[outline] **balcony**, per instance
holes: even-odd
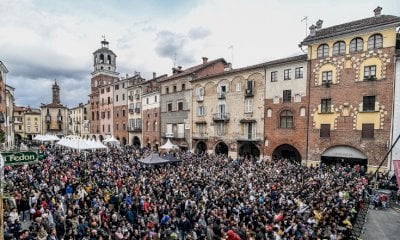
[[[128,126],[128,132],[142,132],[142,127],[140,126]]]
[[[237,139],[237,141],[250,141],[248,142],[257,141],[261,141],[262,137],[263,136],[259,133],[246,133],[248,134],[239,135]]]
[[[140,110],[142,109],[138,108],[135,108],[135,113],[140,113]]]
[[[226,97],[226,93],[224,92],[220,92],[222,93],[218,93],[218,99],[225,99]]]
[[[247,89],[245,89],[245,97],[253,97],[254,95],[254,90],[251,88]]]
[[[204,132],[194,132],[192,138],[198,140],[203,140],[208,139],[208,134]]]
[[[204,101],[204,96],[202,95],[198,95],[197,94],[196,99],[198,102]]]
[[[174,138],[174,133],[170,132],[166,132],[168,133],[165,133],[165,137],[168,138]]]
[[[134,113],[134,108],[130,108],[128,109],[129,113]]]
[[[222,113],[217,113],[213,114],[213,121],[227,121],[225,122],[229,121],[230,117],[229,113],[225,113],[226,112]]]
[[[131,95],[129,95],[128,98],[130,101],[133,101],[133,96]]]

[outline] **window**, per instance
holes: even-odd
[[[165,87],[165,93],[168,94],[169,94],[169,87]]]
[[[116,95],[116,102],[118,102],[119,97],[120,96]]]
[[[156,120],[154,123],[154,131],[157,132],[158,130],[158,123]]]
[[[122,111],[122,116],[125,117],[125,114],[126,112],[124,108]]]
[[[201,123],[197,124],[197,130],[200,135],[204,135],[204,134],[206,131],[206,123]]]
[[[323,138],[330,138],[330,124],[321,124],[320,127],[320,137]]]
[[[124,102],[125,98],[125,94],[122,94],[122,99]]]
[[[319,58],[324,57],[328,57],[329,53],[329,46],[327,44],[323,44],[319,46],[317,50],[317,57]]]
[[[253,92],[254,82],[253,80],[247,80],[247,89],[246,87],[247,93],[252,93]]]
[[[272,73],[271,71],[271,82],[277,82],[278,78],[277,80],[277,71],[273,71]]]
[[[241,91],[241,84],[240,83],[236,83],[236,91],[239,92]]]
[[[322,84],[332,83],[332,71],[325,71],[323,72],[322,73]]]
[[[178,111],[182,111],[183,109],[183,102],[181,101],[177,103],[177,109]]]
[[[244,112],[247,113],[252,113],[252,111],[253,99],[251,98],[246,98],[245,101],[245,108]]]
[[[344,41],[340,41],[336,42],[333,46],[333,55],[341,55],[345,54],[346,49],[346,45]]]
[[[106,92],[110,92],[110,87],[107,87],[106,90]]]
[[[272,109],[268,108],[270,109],[267,109],[267,116],[268,118],[272,117]]]
[[[225,134],[225,124],[220,122],[216,124],[216,132],[218,136],[224,136]]]
[[[303,78],[303,67],[298,67],[296,68],[295,69],[295,79]]]
[[[118,90],[119,89],[119,85],[117,83],[115,86],[115,90]]]
[[[182,84],[181,86],[181,90],[184,91],[186,87],[185,84]]]
[[[154,102],[157,102],[157,96],[154,96]]]
[[[280,117],[280,128],[293,128],[293,116],[292,112],[288,110],[285,110],[281,112]]]
[[[247,139],[256,139],[256,124],[255,122],[251,122],[249,123],[245,123],[244,126],[244,137]]]
[[[291,69],[285,69],[284,72],[284,80],[290,80],[291,78]]]
[[[328,99],[321,99],[321,113],[330,113],[331,111],[331,100],[330,98]]]
[[[227,89],[228,88],[224,85],[223,85],[221,86],[220,87],[221,93],[226,93]]]
[[[170,103],[167,103],[167,111],[170,112],[172,111],[172,102],[168,102]]]
[[[354,52],[358,52],[363,51],[363,45],[364,43],[362,38],[353,38],[355,39],[351,40],[350,45],[350,49],[349,49],[351,53]]]
[[[376,78],[376,65],[372,65],[370,66],[365,66],[364,69],[364,79],[372,79]]]
[[[173,87],[173,92],[175,93],[177,90],[177,86],[175,84]]]
[[[369,139],[374,138],[374,124],[369,123],[367,124],[362,124],[362,136],[360,136],[364,139]]]
[[[197,112],[197,116],[204,116],[205,114],[205,107],[203,106],[198,106]]]
[[[369,50],[373,49],[382,48],[383,42],[382,35],[378,34],[375,34],[371,36],[368,40],[368,48]]]
[[[146,131],[149,131],[150,129],[150,122],[147,121],[146,124]]]
[[[283,90],[283,102],[291,102],[291,90]]]
[[[375,96],[364,96],[363,99],[363,110],[364,112],[368,112],[375,111]]]

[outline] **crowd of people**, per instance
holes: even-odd
[[[182,161],[178,164],[170,164],[159,166],[141,165],[132,149],[116,148],[88,153],[72,153],[60,148],[48,147],[44,150],[45,158],[38,163],[30,165],[7,167],[5,171],[6,186],[5,191],[9,193],[4,212],[5,239],[36,239],[40,240],[97,239],[204,239],[208,240],[221,239],[237,240],[266,239],[280,240],[289,239],[327,239],[331,240],[348,239],[359,209],[365,207],[364,198],[369,181],[355,168],[317,166],[308,167],[283,159],[271,161],[260,159],[236,158],[206,154],[181,153],[179,157]]]

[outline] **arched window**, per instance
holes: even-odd
[[[154,131],[157,132],[158,130],[158,125],[157,121],[154,121]]]
[[[150,129],[150,122],[147,121],[146,126],[147,124],[146,128],[146,131],[149,131]]]
[[[359,38],[355,38],[351,40],[350,45],[350,52],[356,52],[363,51],[363,39],[358,37]]]
[[[100,63],[104,63],[105,59],[104,60],[104,55],[102,54],[100,54]]]
[[[329,46],[327,44],[323,44],[319,46],[317,50],[317,57],[327,57],[329,54]]]
[[[293,128],[293,114],[292,112],[288,110],[285,110],[281,112],[280,117],[280,128]]]
[[[110,64],[111,64],[111,56],[109,55],[107,55],[107,63]]]
[[[336,42],[333,46],[333,55],[341,55],[345,54],[346,49],[346,45],[344,41],[340,41]]]
[[[383,39],[381,34],[375,34],[371,36],[370,37],[368,40],[368,48],[369,50],[372,49],[382,48],[383,44]]]

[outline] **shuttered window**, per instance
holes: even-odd
[[[320,137],[323,138],[330,138],[330,124],[321,124],[320,129]]]

